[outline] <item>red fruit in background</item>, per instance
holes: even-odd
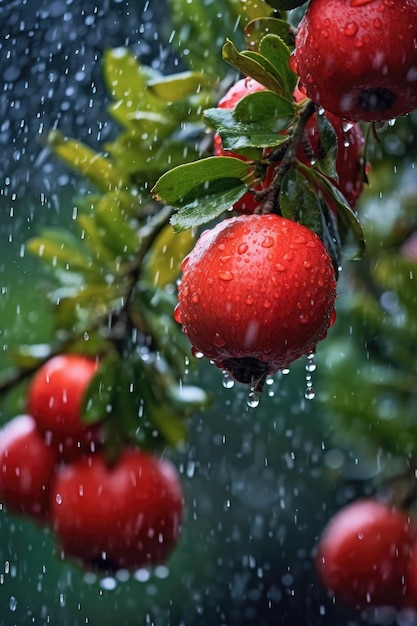
[[[332,321],[336,294],[335,274],[331,260],[321,240],[309,229],[293,221],[282,218],[274,214],[241,216],[226,219],[202,234],[191,253],[184,259],[175,318],[180,322],[194,349],[214,361],[217,366],[228,371],[237,381],[251,383],[288,365],[297,358],[314,350],[318,341],[324,338]]]
[[[227,92],[218,104],[218,108],[232,109],[242,98],[251,93],[264,90],[265,88],[262,84],[251,78],[243,78],[236,82]],[[247,192],[234,204],[233,208],[238,212],[251,215],[260,203],[252,192]],[[213,139],[214,155],[219,156],[232,156],[245,161],[249,159],[232,151],[223,150],[221,138],[216,132]],[[265,171],[265,179],[254,187],[254,190],[259,191],[269,186],[272,181],[274,173],[272,166]]]
[[[312,0],[299,25],[296,37],[296,46],[290,64],[299,76],[308,96],[334,115],[350,121],[376,121],[389,120],[408,113],[417,108],[417,45],[416,41],[417,3],[413,0]]]
[[[59,449],[62,458],[71,458],[84,450],[88,450],[92,444],[98,439],[98,427],[88,427],[81,420],[81,408],[84,394],[97,369],[97,364],[95,360],[74,354],[67,354],[54,357],[41,366],[34,376],[28,389],[27,410],[34,418],[40,431],[46,434],[46,441]]]
[[[150,564],[162,563],[167,557],[179,537],[183,507],[183,496],[181,484],[176,470],[170,462],[136,449],[124,451],[114,465],[108,467],[102,454],[98,453],[89,457],[85,457],[63,467],[57,475],[51,494],[51,509],[52,523],[59,543],[65,555],[80,560],[86,567],[113,570],[122,568],[135,569]]]
[[[323,585],[337,597],[346,603],[357,608],[384,606],[401,607],[406,593],[404,578],[407,570],[413,534],[406,514],[383,503],[365,498],[343,508],[333,516],[324,530],[318,544],[315,559],[316,570]]]
[[[47,521],[49,514],[49,499],[50,483],[55,470],[56,459],[55,452],[45,444],[42,436],[36,428],[35,422],[30,415],[20,415],[9,421],[0,431],[0,500],[11,512],[28,515],[41,522]]]

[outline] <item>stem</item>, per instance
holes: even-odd
[[[293,127],[292,133],[288,141],[285,145],[285,151],[272,182],[268,188],[258,194],[259,199],[264,201],[260,209],[261,213],[270,213],[277,212],[278,203],[278,199],[283,178],[287,171],[295,164],[298,145],[302,142],[304,135],[306,126],[316,109],[316,103],[309,98],[300,110],[299,118]]]

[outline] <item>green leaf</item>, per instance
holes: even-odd
[[[307,227],[321,237],[322,233],[322,224],[320,206],[317,195],[311,183],[297,169],[291,168],[284,176],[281,186],[279,200],[282,216],[300,223]]]
[[[172,446],[178,446],[182,444],[187,440],[188,432],[187,424],[179,417],[178,413],[174,412],[168,403],[164,404],[153,402],[148,405],[150,418],[167,443]]]
[[[275,69],[276,76],[278,76],[283,86],[284,95],[291,101],[293,97],[293,93],[298,79],[297,75],[289,68],[289,60],[291,51],[281,37],[275,34],[268,34],[260,41],[260,53],[265,56]]]
[[[258,50],[261,41],[267,34],[274,34],[279,36],[290,48],[294,48],[294,33],[290,25],[287,21],[272,17],[263,17],[250,21],[245,28],[245,33],[248,49],[253,50]]]
[[[103,71],[106,84],[108,90],[114,100],[128,103],[129,110],[133,112],[139,109],[163,109],[164,103],[159,101],[151,92],[147,90],[147,84],[149,80],[155,79],[158,73],[149,67],[141,65],[130,51],[124,47],[120,47],[107,50],[104,55],[103,64]]]
[[[247,20],[253,20],[261,18],[266,18],[271,16],[271,9],[269,5],[264,2],[260,2],[259,0],[245,0],[245,2],[241,2],[241,9],[242,13],[246,16]]]
[[[137,230],[137,224],[133,221],[129,220],[123,210],[117,196],[109,193],[103,196],[95,205],[94,209],[95,217],[104,245],[116,255],[126,257],[135,253],[139,249],[140,241]]]
[[[100,191],[105,192],[119,188],[127,185],[127,180],[126,173],[121,170],[117,169],[110,159],[101,154],[94,151],[80,142],[72,139],[66,138],[58,131],[51,131],[47,138],[47,143],[54,153],[58,157],[75,170],[90,180]]]
[[[188,230],[175,234],[171,225],[167,224],[161,231],[154,242],[149,253],[146,257],[142,273],[145,279],[152,285],[156,287],[163,288],[169,284],[175,284],[181,269],[181,263],[185,256],[190,252],[194,245],[196,237],[192,230]]]
[[[148,81],[147,85],[151,93],[167,102],[177,101],[200,92],[203,88],[211,86],[213,80],[200,72],[186,71],[184,72]]]
[[[181,206],[178,212],[170,219],[176,233],[184,229],[196,227],[206,223],[218,217],[225,211],[231,208],[248,190],[248,186],[242,183],[237,186],[236,179],[221,179],[211,183],[205,188],[206,194],[201,196],[190,202]]]
[[[226,157],[216,156],[203,159],[191,163],[178,166],[165,173],[157,182],[151,191],[154,199],[165,204],[176,207],[187,206],[190,202],[211,195],[210,184],[223,180],[227,181],[219,186],[228,189],[241,185],[243,179],[248,173],[251,167],[248,163],[233,157]]]
[[[65,228],[50,228],[42,231],[41,236],[30,239],[26,245],[26,249],[32,254],[46,261],[50,266],[63,268],[67,271],[77,271],[90,270],[92,266],[92,261],[87,253],[86,246],[82,243],[81,239]]]
[[[233,111],[233,117],[239,122],[253,123],[256,122],[266,125],[274,132],[279,132],[285,129],[293,119],[295,114],[295,109],[293,104],[286,99],[271,91],[266,90],[249,94],[240,100],[236,105]]]
[[[239,101],[233,110],[217,108],[208,109],[204,114],[205,121],[216,128],[221,137],[223,148],[227,150],[239,150],[249,147],[269,147],[276,146],[288,139],[287,135],[279,135],[279,133],[285,131],[294,118],[295,113],[294,106],[284,98],[273,92],[266,90],[247,95]]]
[[[361,224],[357,217],[344,196],[331,181],[318,171],[299,162],[298,167],[311,182],[319,189],[322,194],[324,199],[330,207],[337,211],[338,218],[344,227],[352,232],[358,249],[351,255],[352,260],[356,260],[361,259],[365,251],[366,244]]]
[[[97,371],[91,380],[83,397],[81,411],[82,421],[86,424],[94,424],[102,421],[107,417],[108,411],[108,407],[112,405],[113,398],[115,391],[115,385],[118,371],[120,367],[120,359],[113,355],[101,360]]]
[[[320,141],[320,145],[325,155],[317,159],[317,165],[322,173],[326,176],[331,178],[337,182],[339,178],[336,168],[336,163],[338,148],[338,142],[337,135],[332,125],[329,121],[325,114],[320,114],[316,111],[316,120]]]
[[[271,68],[269,62],[259,54],[256,58],[252,58],[249,54],[257,54],[250,51],[245,51],[245,53],[240,53],[231,41],[227,40],[223,47],[222,52],[224,60],[245,75],[253,78],[272,91],[281,94],[283,90],[282,84],[275,74],[274,68]],[[267,64],[269,69],[266,69],[264,63]]]

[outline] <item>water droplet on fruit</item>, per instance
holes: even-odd
[[[192,353],[195,358],[200,359],[204,357],[204,354],[200,351],[196,350],[193,346],[191,349],[191,351]]]
[[[286,268],[282,263],[278,263],[275,265],[275,269],[280,272],[284,272],[286,269]]]
[[[221,280],[226,281],[231,281],[234,277],[233,273],[228,270],[219,270],[218,275]]]
[[[225,370],[223,371],[222,382],[222,386],[227,389],[230,389],[234,387],[235,383],[235,382],[228,372]]]
[[[317,366],[315,362],[315,353],[313,352],[307,355],[307,363],[305,367],[306,371],[310,373],[314,372],[315,371]]]
[[[337,314],[335,309],[333,309],[330,319],[329,323],[329,327],[332,327],[334,324],[336,320]]]
[[[226,342],[224,338],[219,335],[219,333],[215,333],[215,335],[213,341],[214,345],[218,346],[219,347],[224,346]]]
[[[260,405],[260,400],[258,395],[253,388],[252,388],[248,394],[247,399],[247,406],[250,408],[256,408]]]
[[[249,304],[253,304],[254,300],[253,296],[252,295],[248,295],[245,300],[246,304],[251,305]]]
[[[62,504],[62,498],[61,494],[57,493],[55,497],[56,502],[58,505]]]
[[[301,324],[307,324],[308,322],[308,316],[304,314],[303,314],[299,316],[299,320]]]
[[[290,373],[290,369],[288,367],[286,368],[281,369],[281,373],[284,375],[288,375]]]
[[[248,249],[248,245],[246,243],[242,243],[238,246],[237,250],[239,254],[244,254]]]
[[[273,246],[275,242],[274,238],[270,236],[266,236],[261,243],[261,246],[264,248],[269,248]]]
[[[359,27],[357,23],[353,21],[352,22],[348,22],[345,26],[343,31],[345,35],[350,37],[354,36],[357,32]]]

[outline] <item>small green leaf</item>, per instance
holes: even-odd
[[[120,359],[113,355],[101,360],[99,367],[95,374],[91,380],[83,397],[81,411],[82,421],[86,424],[92,424],[100,422],[104,420],[108,413],[108,407],[112,405],[113,398],[115,390],[115,384],[117,376],[117,372],[120,367]]]
[[[272,74],[263,64],[264,57],[260,56],[253,58],[250,55],[250,51],[245,51],[245,53],[240,53],[231,41],[227,40],[223,47],[222,52],[224,60],[230,64],[245,75],[253,78],[269,89],[281,94],[283,90],[282,85],[276,77],[272,67]],[[265,60],[267,64],[269,62]]]
[[[129,220],[121,207],[118,197],[109,193],[103,196],[95,205],[95,218],[103,240],[104,245],[116,255],[126,257],[135,253],[139,249],[140,241],[137,230],[137,224],[133,221]]]
[[[336,162],[338,149],[337,136],[333,126],[329,121],[325,114],[320,114],[316,111],[316,119],[320,142],[321,151],[325,154],[319,156],[317,160],[317,164],[321,171],[325,176],[329,177],[338,182],[338,174],[336,168]]]
[[[188,230],[175,234],[171,225],[168,224],[160,233],[154,242],[144,264],[143,273],[145,280],[156,287],[163,288],[169,284],[175,284],[181,269],[181,263],[185,256],[190,252],[194,245],[196,237],[192,230]]]
[[[272,63],[262,54],[258,52],[250,50],[246,50],[240,53],[243,57],[249,58],[264,69],[268,76],[274,77],[275,85],[273,91],[282,95],[286,95],[287,91],[284,79],[282,75]]]
[[[280,132],[287,128],[288,124],[293,120],[295,113],[295,109],[292,102],[271,91],[266,90],[249,94],[240,100],[235,107],[233,111],[233,116],[237,121],[249,123],[258,122],[266,125],[275,132]]]
[[[89,179],[100,191],[105,192],[125,186],[127,185],[126,173],[117,169],[111,160],[101,154],[94,151],[80,142],[72,139],[66,138],[58,131],[51,131],[47,138],[48,145],[57,156],[76,171]]]
[[[184,72],[148,81],[147,85],[151,93],[167,102],[177,101],[199,92],[205,87],[209,87],[212,82],[207,75],[202,74],[201,72],[186,71]]]
[[[248,20],[252,20],[262,18],[271,17],[271,8],[264,2],[259,2],[259,0],[244,0],[246,1],[241,3],[242,7],[241,10]]]
[[[222,179],[209,184],[206,189],[206,195],[200,196],[187,204],[182,205],[178,212],[170,219],[176,233],[184,229],[196,227],[206,223],[218,217],[225,211],[231,208],[248,190],[247,184],[239,183],[238,185],[236,179]]]
[[[41,234],[41,236],[30,239],[26,245],[26,249],[32,254],[41,258],[53,267],[59,267],[69,271],[91,270],[92,262],[87,252],[86,247],[78,237],[64,228],[50,228],[44,230]]]
[[[320,191],[324,199],[330,207],[337,211],[338,218],[344,227],[352,232],[357,245],[357,252],[351,255],[352,260],[356,260],[361,259],[365,251],[366,244],[361,224],[345,197],[343,195],[331,181],[318,171],[311,167],[306,166],[298,161],[298,167],[304,174]]]
[[[198,160],[192,163],[181,165],[174,168],[163,174],[151,191],[155,200],[176,207],[187,206],[190,202],[206,196],[210,196],[209,184],[224,179],[228,182],[222,187],[229,189],[240,185],[242,180],[247,174],[250,168],[249,164],[234,157],[220,157],[216,156]]]
[[[120,47],[107,50],[104,55],[103,68],[104,78],[109,92],[114,100],[129,103],[129,110],[134,111],[142,108],[144,110],[153,108],[162,109],[165,103],[159,101],[147,88],[148,81],[154,79],[158,76],[157,72],[151,68],[140,64],[132,53],[126,47]]]
[[[282,182],[279,199],[280,206],[283,217],[299,222],[320,236],[322,235],[322,224],[320,207],[317,195],[311,183],[297,169],[291,168],[285,175]]]
[[[250,21],[245,28],[245,35],[247,42],[248,49],[254,50],[258,50],[261,41],[266,35],[271,34],[277,35],[291,48],[293,48],[295,39],[294,32],[290,25],[287,21],[272,17],[263,17]]]
[[[260,41],[260,53],[265,56],[275,69],[275,73],[279,78],[283,86],[284,95],[291,101],[293,97],[293,93],[298,79],[297,75],[289,68],[289,60],[291,51],[281,37],[275,34],[268,34]]]
[[[247,95],[239,101],[233,110],[214,108],[206,110],[204,114],[204,120],[215,128],[222,138],[222,145],[225,150],[240,150],[244,148],[253,147],[259,148],[276,146],[289,138],[285,135],[278,134],[287,129],[294,118],[295,113],[294,106],[284,98],[273,92],[266,90]]]

